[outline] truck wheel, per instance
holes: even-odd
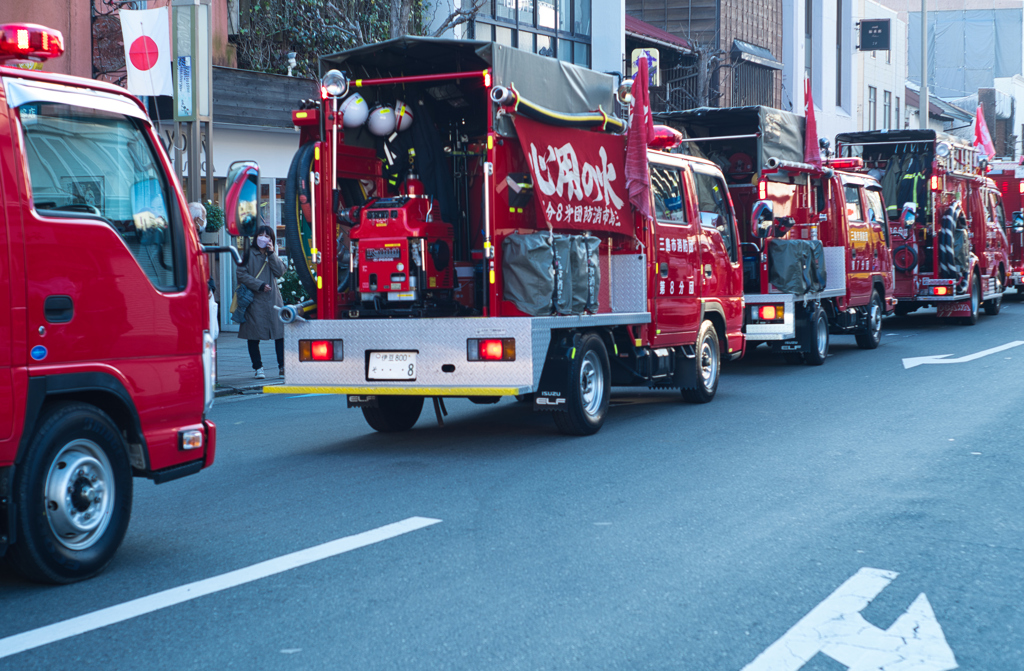
[[[962,318],[961,323],[965,325],[974,325],[978,322],[982,294],[980,284],[980,280],[976,274],[972,276],[971,285],[970,307],[971,311],[970,316]]]
[[[362,408],[364,417],[372,429],[383,433],[391,433],[407,431],[415,425],[421,413],[425,398],[421,396],[378,396],[378,406],[374,408],[368,407]]]
[[[805,364],[816,366],[823,365],[828,355],[829,345],[829,330],[827,316],[819,306],[812,318],[808,341],[804,345],[803,357]]]
[[[874,349],[878,347],[880,343],[882,327],[882,318],[883,308],[882,301],[877,289],[872,291],[872,295],[868,306],[867,323],[865,331],[856,333],[855,337],[858,347],[862,349]]]
[[[706,403],[712,401],[716,394],[720,375],[720,347],[717,332],[712,322],[706,320],[701,325],[696,345],[696,357],[692,360],[685,360],[696,367],[694,378],[696,382],[695,388],[682,388],[681,392],[684,400],[691,403]]]
[[[996,280],[996,289],[999,294],[998,297],[984,302],[984,309],[986,314],[992,316],[998,315],[1001,309],[1001,305],[1003,289],[1003,283],[1000,275],[997,273]]]
[[[105,413],[90,405],[75,402],[53,406],[40,420],[39,429],[31,442],[22,464],[15,472],[13,495],[16,506],[18,538],[7,554],[14,567],[31,580],[44,583],[66,584],[95,576],[108,564],[123,540],[130,520],[133,488],[132,472],[126,448],[119,429]]]
[[[610,402],[611,384],[610,368],[606,348],[601,338],[591,333],[581,337],[575,357],[570,365],[567,398],[567,408],[565,412],[557,412],[553,415],[556,426],[561,433],[569,435],[590,435],[596,433],[604,423]]]

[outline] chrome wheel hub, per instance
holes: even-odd
[[[702,381],[706,389],[711,389],[716,378],[719,364],[718,357],[718,352],[710,338],[706,338],[701,344],[700,353],[699,351]]]
[[[44,487],[45,506],[48,523],[57,540],[69,550],[82,550],[92,546],[103,534],[109,524],[113,508],[114,496],[113,469],[104,451],[92,440],[78,439],[64,446],[53,461],[48,472]]]
[[[579,383],[580,395],[584,412],[591,417],[596,416],[600,410],[603,401],[604,387],[604,373],[597,354],[593,351],[586,353],[581,366]]]

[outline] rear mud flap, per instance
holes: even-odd
[[[574,336],[552,339],[544,365],[538,388],[533,400],[533,410],[548,412],[566,410],[569,390],[568,386],[572,359],[576,352],[576,346],[579,336]]]
[[[937,316],[941,318],[956,317],[971,317],[971,304],[969,298],[968,300],[952,302],[942,302],[937,304]]]

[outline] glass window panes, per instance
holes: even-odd
[[[537,5],[537,24],[539,27],[553,29],[555,28],[555,9],[554,0],[538,0]]]
[[[557,42],[557,55],[558,59],[563,61],[572,62],[573,57],[572,54],[572,42],[568,40],[558,39]]]
[[[589,67],[589,45],[581,42],[576,42],[574,45],[574,58],[573,60],[574,64],[586,67]]]
[[[571,4],[572,0],[557,0],[557,10],[558,30],[562,32],[572,32],[571,15]]]
[[[701,219],[701,225],[706,228],[717,230],[721,235],[724,244],[732,261],[737,261],[737,251],[734,230],[726,185],[719,176],[695,168],[693,173]]]
[[[494,42],[508,46],[513,46],[513,30],[509,28],[499,26],[495,26],[495,31]]]
[[[844,189],[846,205],[847,216],[849,220],[864,221],[859,194],[860,189],[852,185],[844,185]]]
[[[500,18],[515,21],[516,17],[516,0],[495,0],[495,14],[496,18]]]
[[[553,39],[549,36],[537,34],[536,39],[536,53],[541,55],[550,57],[554,56],[552,45]]]
[[[534,23],[533,15],[534,9],[534,0],[518,0],[518,20],[520,25],[533,27]]]
[[[574,34],[588,36],[591,34],[591,4],[592,0],[574,0]]]
[[[864,193],[869,211],[868,221],[877,221],[884,222],[881,194],[877,190],[871,189],[865,189]]]
[[[683,224],[687,223],[682,189],[680,171],[676,168],[651,165],[650,174],[651,189],[654,201],[654,215],[660,221]]]
[[[518,47],[524,51],[535,52],[534,34],[532,33],[520,30],[518,33]]]
[[[162,290],[178,290],[183,277],[176,267],[174,249],[181,244],[180,217],[175,217],[175,200],[170,196],[167,182],[145,134],[133,120],[117,114],[60,104],[42,103],[21,106],[19,113],[25,140],[25,156],[32,187],[33,206],[42,217],[86,218],[106,222],[119,235],[153,285]]]

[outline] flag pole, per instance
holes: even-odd
[[[928,129],[928,123],[929,98],[928,87],[928,40],[927,17],[927,0],[921,0],[921,27],[922,45],[921,68],[921,82],[919,106],[919,120],[921,129]]]

